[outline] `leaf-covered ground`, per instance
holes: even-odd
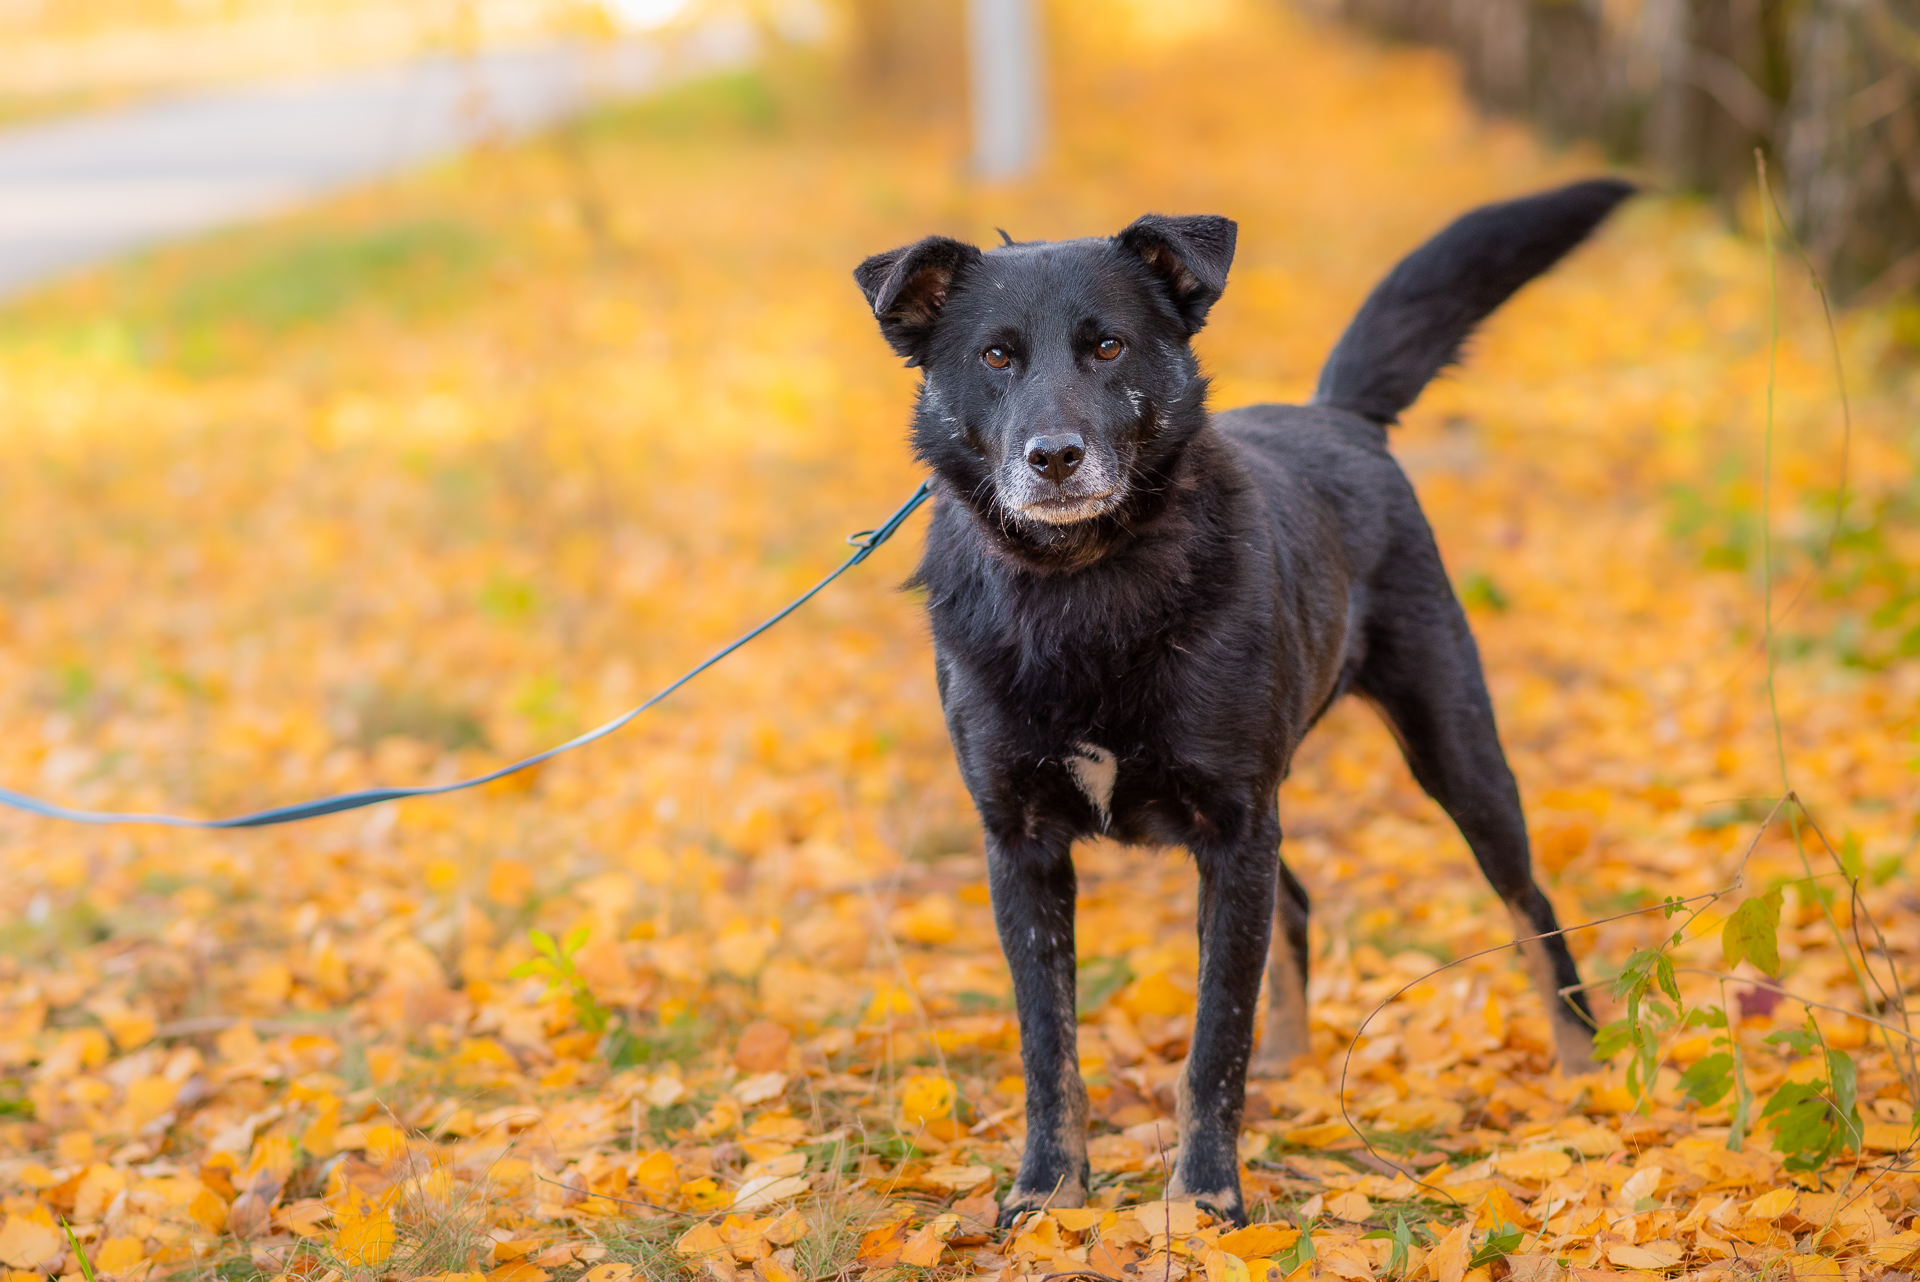
[[[988,1229],[1023,1125],[1016,1028],[991,926],[978,835],[948,753],[925,636],[909,591],[915,528],[818,602],[614,739],[509,785],[284,829],[224,835],[87,828],[0,816],[0,1260],[20,1282],[41,1272],[332,1279],[487,1274],[495,1282],[701,1273],[717,1282],[933,1272],[1008,1278],[1086,1269],[1120,1278],[1428,1277],[1446,1282],[1565,1270],[1879,1278],[1920,1253],[1920,1183],[1904,1171],[1912,1102],[1889,1046],[1905,1048],[1901,1003],[1876,994],[1870,1012],[1839,939],[1916,976],[1914,361],[1898,312],[1849,317],[1841,327],[1853,406],[1852,489],[1837,542],[1829,540],[1842,457],[1840,405],[1819,307],[1784,257],[1770,489],[1762,493],[1770,327],[1767,257],[1709,210],[1666,196],[1632,205],[1593,245],[1505,310],[1396,433],[1480,637],[1546,880],[1590,978],[1611,978],[1636,951],[1688,922],[1672,955],[1680,988],[1731,1010],[1752,1090],[1826,1071],[1764,1037],[1804,1026],[1749,962],[1729,971],[1719,927],[1737,903],[1783,884],[1779,985],[1855,1063],[1862,1129],[1822,1170],[1785,1171],[1767,1123],[1729,1150],[1732,1097],[1708,1107],[1683,1097],[1682,1071],[1708,1058],[1716,1029],[1666,1029],[1643,1108],[1618,1071],[1571,1080],[1552,1071],[1539,1004],[1509,950],[1509,924],[1447,822],[1364,706],[1337,707],[1302,753],[1282,796],[1287,857],[1315,897],[1312,1062],[1253,1084],[1243,1150],[1256,1217],[1271,1227],[1229,1233],[1159,1198],[1171,1146],[1172,1083],[1191,1027],[1193,875],[1178,852],[1081,851],[1082,1060],[1094,1096],[1096,1207]],[[1440,61],[1241,2],[1062,10],[1056,24],[1054,161],[1031,186],[982,190],[965,179],[950,118],[912,119],[846,95],[831,64],[775,59],[251,233],[82,280],[0,315],[0,781],[84,805],[227,812],[378,782],[447,779],[546,745],[624,708],[756,619],[840,557],[918,478],[901,442],[913,378],[884,351],[848,275],[864,255],[936,229],[985,240],[1110,232],[1143,211],[1221,211],[1241,220],[1240,259],[1201,346],[1221,403],[1300,398],[1349,312],[1391,261],[1460,209],[1600,166],[1474,116]],[[589,933],[573,960],[592,1000],[514,970],[535,957],[530,931]],[[1805,824],[1762,826],[1787,784],[1862,878],[1859,897]],[[1774,596],[1775,700],[1768,693],[1763,578]],[[1772,576],[1762,576],[1763,513],[1771,519]]]

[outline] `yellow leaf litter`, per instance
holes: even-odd
[[[1180,856],[1093,844],[1081,851],[1082,1065],[1093,1101],[1094,1204],[993,1226],[1023,1135],[1017,1034],[972,817],[947,747],[910,572],[913,528],[868,567],[616,739],[484,792],[249,834],[86,829],[0,815],[0,1258],[13,1282],[80,1271],[64,1221],[101,1275],[623,1282],[642,1273],[775,1282],[916,1268],[1008,1280],[1070,1271],[1159,1282],[1408,1276],[1446,1282],[1593,1274],[1880,1278],[1920,1258],[1905,1091],[1811,889],[1787,886],[1782,984],[1821,1002],[1820,1028],[1857,1059],[1866,1148],[1817,1175],[1785,1172],[1764,1128],[1731,1152],[1728,1103],[1698,1108],[1676,1086],[1707,1040],[1672,1037],[1645,1112],[1615,1076],[1555,1073],[1542,1009],[1506,952],[1430,971],[1511,938],[1506,916],[1365,707],[1336,707],[1283,789],[1287,859],[1314,895],[1313,1052],[1285,1076],[1252,1082],[1241,1157],[1257,1225],[1237,1230],[1160,1194],[1177,1144],[1173,1087],[1192,1027],[1194,883]],[[983,189],[965,178],[959,116],[901,119],[796,55],[247,232],[73,283],[11,309],[0,348],[0,780],[76,803],[217,813],[375,783],[448,778],[556,741],[631,703],[811,580],[917,480],[900,438],[914,380],[887,355],[847,274],[862,256],[930,232],[1055,237],[1113,231],[1144,210],[1227,212],[1242,224],[1232,283],[1200,345],[1220,404],[1304,396],[1340,324],[1393,259],[1462,208],[1601,167],[1469,110],[1445,61],[1306,23],[1272,5],[1219,0],[1167,26],[1148,5],[1058,13],[1053,158],[1030,184]],[[1549,888],[1578,952],[1596,980],[1672,927],[1634,908],[1728,886],[1779,784],[1756,580],[1724,551],[1755,520],[1768,324],[1764,259],[1701,208],[1650,197],[1502,314],[1393,435],[1469,603]],[[1784,265],[1772,513],[1789,545],[1776,593],[1781,741],[1807,805],[1887,876],[1860,891],[1897,964],[1913,974],[1916,661],[1850,666],[1834,641],[1881,604],[1873,585],[1803,590],[1837,468],[1837,408],[1816,301]],[[1889,324],[1869,313],[1842,325],[1854,381],[1853,498],[1863,512],[1912,481],[1913,368]],[[1739,974],[1727,986],[1756,1092],[1810,1071],[1759,1040],[1803,1017]],[[512,976],[535,926],[559,937],[587,926],[575,965],[610,1032],[567,990]],[[1719,1000],[1715,908],[1676,954],[1690,998]],[[1756,838],[1746,885],[1804,875],[1779,825]],[[1473,1263],[1498,1232],[1520,1245]]]

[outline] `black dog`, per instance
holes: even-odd
[[[1633,188],[1599,179],[1469,213],[1399,264],[1372,293],[1327,361],[1311,406],[1260,405],[1211,416],[1190,341],[1225,287],[1237,226],[1225,217],[1142,217],[1114,238],[1006,245],[988,252],[941,236],[867,259],[854,273],[891,346],[925,372],[912,427],[915,452],[935,471],[939,495],[918,580],[928,589],[940,693],[959,763],[984,825],[993,909],[1014,981],[1027,1086],[1025,1159],[1001,1209],[1003,1223],[1034,1207],[1079,1207],[1087,1195],[1087,1094],[1077,1069],[1074,839],[1095,834],[1188,848],[1200,871],[1198,1012],[1179,1095],[1179,1152],[1168,1192],[1244,1222],[1236,1151],[1262,971],[1278,917],[1262,1069],[1279,1070],[1306,1047],[1307,895],[1279,859],[1277,788],[1302,737],[1341,693],[1358,692],[1385,715],[1418,782],[1452,817],[1525,937],[1558,930],[1553,910],[1533,879],[1521,799],[1499,743],[1475,644],[1411,485],[1388,451],[1385,428],[1458,353],[1474,325],[1585,238]],[[1522,949],[1551,1015],[1563,1069],[1587,1064],[1592,1020],[1569,949],[1556,933]]]

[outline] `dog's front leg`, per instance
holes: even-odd
[[[1089,1172],[1087,1153],[1088,1095],[1079,1073],[1077,1051],[1075,928],[1076,879],[1068,841],[1027,836],[995,838],[990,832],[988,846],[990,888],[996,923],[1014,983],[1026,1085],[1026,1138],[1024,1155],[1016,1180],[1001,1205],[1000,1223],[1009,1224],[1026,1211],[1042,1208],[1075,1208],[1085,1205]]]
[[[1251,824],[1241,839],[1219,843],[1193,843],[1200,879],[1198,918],[1200,954],[1199,992],[1191,1048],[1178,1089],[1180,1150],[1168,1197],[1191,1197],[1214,1213],[1244,1225],[1246,1217],[1240,1184],[1237,1148],[1261,977],[1268,955],[1275,901],[1279,836],[1277,813],[1270,811]]]

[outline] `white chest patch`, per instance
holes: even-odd
[[[1110,807],[1117,775],[1117,761],[1111,750],[1089,743],[1076,744],[1073,754],[1067,757],[1065,764],[1078,786],[1099,813],[1104,828],[1110,818]]]

